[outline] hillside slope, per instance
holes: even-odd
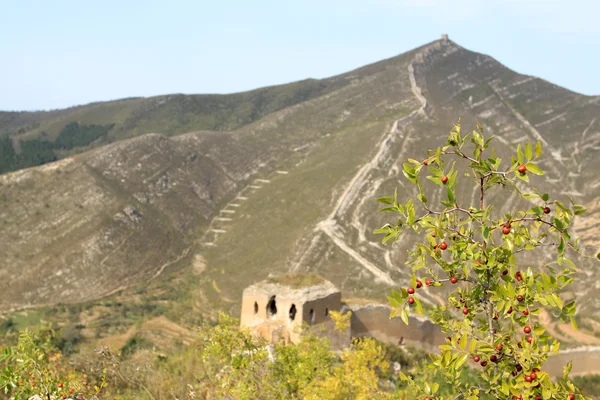
[[[316,271],[339,286],[347,296],[381,299],[388,288],[405,282],[411,274],[403,267],[405,251],[415,240],[409,236],[394,246],[384,246],[370,233],[384,222],[374,198],[391,193],[397,186],[401,197],[411,195],[399,171],[407,157],[421,158],[425,148],[439,145],[459,116],[467,130],[480,121],[489,134],[495,135],[499,154],[506,154],[524,139],[543,140],[547,146],[543,166],[548,174],[533,181],[542,191],[572,195],[579,203],[591,203],[599,195],[600,141],[600,98],[575,94],[539,79],[512,72],[490,57],[469,51],[445,39],[390,59],[321,81],[308,81],[224,97],[163,96],[159,98],[125,100],[105,115],[97,113],[91,118],[59,115],[20,135],[34,135],[44,127],[57,126],[74,118],[82,123],[117,124],[108,134],[116,140],[147,132],[161,132],[116,142],[48,165],[0,175],[0,238],[0,271],[1,309],[94,299],[139,282],[149,281],[171,266],[189,265],[198,254],[207,262],[198,284],[205,307],[228,307],[236,313],[243,287],[272,273]],[[494,200],[499,212],[511,210],[518,203],[500,191]],[[474,201],[473,192],[465,188],[457,194],[465,206]],[[600,304],[589,295],[584,300],[587,310],[597,310]],[[542,252],[525,263],[540,264],[546,257]],[[587,273],[598,274],[591,263],[583,261]],[[201,131],[172,136],[193,129],[213,129],[221,132]],[[100,105],[78,108],[84,114]],[[437,298],[423,294],[429,302]],[[438,192],[430,200],[439,201]]]

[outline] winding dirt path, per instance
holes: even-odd
[[[372,171],[379,168],[380,163],[385,157],[388,143],[399,131],[399,127],[407,124],[416,117],[421,116],[427,117],[428,103],[416,81],[413,64],[418,58],[418,52],[407,67],[412,92],[421,105],[409,114],[393,122],[388,132],[383,136],[378,145],[378,149],[372,159],[363,165],[351,180],[339,198],[334,208],[326,219],[316,225],[315,231],[321,231],[331,239],[336,246],[346,253],[374,276],[377,281],[392,286],[396,284],[389,274],[379,268],[347,244],[338,223],[338,218],[345,213],[349,206],[353,204]],[[298,270],[306,256],[312,252],[318,241],[313,238],[309,246],[291,270]],[[404,139],[406,141],[409,137],[408,133]],[[429,49],[425,47],[424,52]]]

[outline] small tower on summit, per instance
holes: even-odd
[[[448,34],[443,34],[441,35],[441,39],[443,42],[447,42],[449,39]]]
[[[241,316],[240,324],[242,328],[248,328],[255,334],[263,337],[270,342],[299,342],[302,328],[307,326],[311,329],[322,325],[325,330],[330,331],[332,327],[324,326],[333,322],[329,316],[329,311],[339,311],[341,307],[341,292],[330,282],[315,274],[294,274],[267,278],[246,288],[243,293]]]

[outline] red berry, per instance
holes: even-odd
[[[528,343],[532,343],[533,339],[532,336],[528,336],[526,340]]]
[[[432,280],[428,279],[427,280],[426,278],[425,283],[427,286],[431,286],[433,282]]]
[[[441,180],[443,184],[446,184],[448,181],[448,177],[446,176],[442,176]]]
[[[432,237],[436,237],[436,233],[434,232],[432,232],[431,235]]]
[[[534,368],[533,367],[532,372],[537,372],[535,373],[540,372],[540,369],[538,368]]]
[[[407,300],[409,304],[414,304],[415,300],[413,297],[408,297],[408,299]]]
[[[487,364],[487,362],[485,361],[481,361],[480,365],[483,367],[485,367]]]
[[[60,381],[57,385],[58,388],[62,388],[63,387],[63,383],[60,383]]]
[[[520,165],[518,168],[518,172],[522,174],[526,173],[527,169],[526,165]]]
[[[448,247],[446,242],[442,242],[439,246],[440,249],[442,250],[446,250],[447,248]]]
[[[462,309],[463,314],[467,315],[469,313],[469,309],[466,307],[464,307],[463,310]]]
[[[490,357],[490,361],[495,362],[497,362],[497,356],[494,354],[493,353]]]
[[[513,310],[511,306],[507,311],[508,314],[512,313]]]
[[[523,312],[524,315],[529,315],[529,310],[525,309]]]
[[[68,392],[71,394],[75,391],[74,390],[73,388],[69,388]]]
[[[525,376],[525,378],[524,378],[526,382],[530,382],[533,380],[529,377],[531,376]]]
[[[536,395],[535,398],[535,400],[542,400],[542,397],[540,395]]]
[[[35,387],[36,385],[36,383],[34,382],[30,384],[32,385],[30,386]]]
[[[498,352],[502,351],[503,347],[503,344],[502,343],[498,343],[496,346],[496,348]]]
[[[423,163],[426,167],[428,165],[428,161],[426,158],[423,162]]]
[[[531,328],[529,326],[525,326],[523,329],[523,331],[527,334],[529,334],[531,332]]]
[[[416,284],[417,289],[422,287],[422,283],[419,279],[418,281],[417,279]]]
[[[546,206],[546,207],[543,208],[543,212],[546,214],[548,214],[552,211],[551,210],[550,208]]]
[[[494,320],[498,320],[499,319],[499,315],[496,313],[493,318]]]
[[[533,380],[537,379],[537,374],[535,372],[531,372],[530,376],[531,380]]]
[[[409,294],[413,294],[415,293],[415,289],[411,287],[407,288],[408,295]]]
[[[516,276],[517,281],[521,282],[523,278],[522,277],[520,272],[518,272],[517,271]]]
[[[569,400],[573,400],[575,399],[575,395],[571,393],[571,394],[568,395],[569,399]]]
[[[474,356],[473,359],[473,361],[477,363],[478,362],[480,361],[480,357],[478,356]]]
[[[432,400],[428,397],[426,397],[422,400]]]
[[[522,400],[522,395],[513,395],[513,398],[516,400]]]
[[[510,233],[511,232],[511,228],[507,227],[504,227],[502,231],[504,235],[505,234],[506,235]]]
[[[524,298],[522,295],[518,295],[517,298],[518,301],[521,302],[525,299]]]
[[[508,274],[508,270],[504,269],[506,270],[502,271],[502,275],[507,275]]]
[[[451,277],[450,279],[451,283],[455,284],[456,282],[457,284],[458,279],[455,277]]]

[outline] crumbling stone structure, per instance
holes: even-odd
[[[248,328],[254,333],[273,343],[284,342],[299,342],[303,327],[307,327],[317,333],[319,331],[331,337],[338,335],[333,330],[333,322],[328,315],[332,311],[341,311],[341,292],[330,282],[317,275],[312,274],[306,275],[297,274],[272,277],[247,287],[243,293],[241,317],[241,328]],[[345,335],[350,341],[350,331]]]

